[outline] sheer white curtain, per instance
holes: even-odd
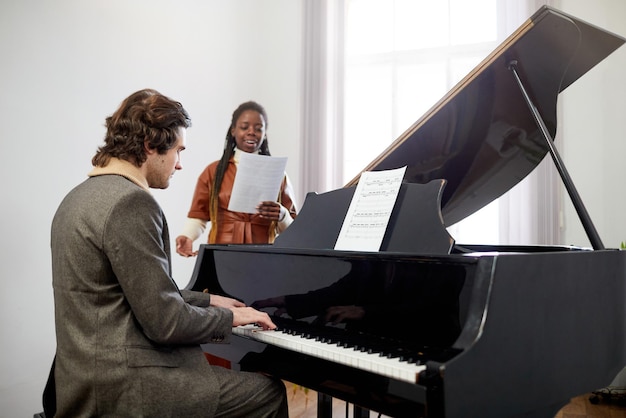
[[[535,245],[561,244],[561,232],[560,218],[562,211],[563,187],[561,181],[551,158],[548,154],[540,165],[526,178],[510,191],[498,199],[499,209],[499,239],[500,243]],[[498,16],[506,22],[505,28],[508,32],[512,32],[528,17],[541,6],[545,4],[559,8],[558,1],[547,1],[531,0],[523,1],[507,0],[505,6],[506,11],[504,16]],[[562,140],[557,129],[555,143],[557,150]],[[559,112],[557,103],[557,122]]]
[[[383,20],[389,4],[397,1],[397,7],[426,8],[434,17],[437,8],[449,19],[447,36],[453,39],[454,27],[453,8],[468,7],[477,3],[464,0],[432,1],[404,0],[304,0],[304,62],[302,120],[303,156],[300,190],[322,192],[341,187],[443,95],[543,4],[556,3],[536,0],[484,0],[482,19],[496,19],[493,26],[497,32],[491,43],[481,42],[471,43],[469,38],[484,29],[472,18],[457,19],[457,25],[470,25],[459,31],[468,39],[461,39],[457,45],[448,45],[449,40],[426,39],[417,59],[408,52],[415,40],[415,26],[412,39],[402,33],[413,22],[410,13],[393,16],[392,35],[384,30]],[[556,173],[549,157],[531,175],[507,194],[474,215],[448,228],[458,242],[493,244],[559,244],[560,189]],[[431,102],[423,109],[417,103],[402,104],[402,98],[407,92],[397,86],[403,82]],[[440,71],[445,75],[446,89],[440,92],[431,89]],[[393,43],[401,50],[387,51],[381,46],[385,38],[394,37]],[[368,7],[377,10],[355,25],[354,13],[368,13]],[[352,36],[362,41],[356,54]],[[368,55],[367,48],[378,48],[381,53]],[[388,125],[372,123],[384,119],[388,120]],[[423,39],[439,29],[430,32],[422,31]],[[360,77],[366,80],[362,86],[357,85]],[[438,96],[428,97],[428,88]],[[374,103],[382,96],[386,103]]]
[[[341,187],[342,182],[341,173],[343,165],[343,126],[344,24],[345,0],[304,0],[303,15],[303,55],[302,115],[302,160],[300,189],[309,192],[323,192]]]

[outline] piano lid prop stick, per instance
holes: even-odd
[[[518,60],[511,60],[508,65],[508,69],[511,70],[523,96],[532,114],[536,124],[539,128],[549,148],[553,160],[569,194],[575,208],[582,222],[593,249],[597,250],[601,250],[605,248],[593,223],[575,187],[573,182],[566,169],[564,164],[553,143],[553,139],[549,133],[547,128],[542,118],[526,90],[517,70]]]

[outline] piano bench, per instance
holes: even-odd
[[[224,367],[225,368],[230,369],[232,368],[231,363],[230,361],[206,352],[204,352],[204,354],[207,360],[211,365]]]

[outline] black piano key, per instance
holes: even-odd
[[[382,337],[365,334],[337,327],[319,325],[283,317],[272,317],[273,321],[277,324],[278,330],[287,334],[304,338],[361,352],[388,358],[394,358],[409,364],[423,364],[430,359],[434,359],[443,356],[437,348],[430,353],[425,346],[411,347],[402,344],[397,341]]]

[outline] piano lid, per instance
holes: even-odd
[[[404,182],[427,183],[435,179],[447,180],[441,203],[445,225],[450,226],[485,206],[505,193],[529,174],[542,161],[549,148],[525,101],[509,65],[512,60],[517,60],[517,70],[529,94],[553,138],[557,128],[556,107],[558,94],[623,44],[626,39],[611,33],[547,6],[540,9],[371,163],[363,171],[373,171],[407,166]],[[347,186],[355,185],[358,181],[358,175]]]

